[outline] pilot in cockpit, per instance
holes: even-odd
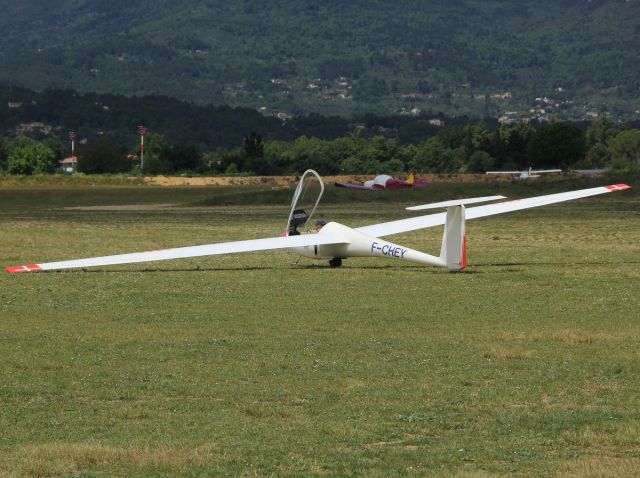
[[[315,225],[315,231],[318,232],[326,225],[326,221],[325,220],[320,218],[321,219],[316,220]]]

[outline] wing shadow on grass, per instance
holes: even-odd
[[[374,271],[420,271],[434,273],[439,273],[444,270],[434,267],[404,264],[393,265],[389,264],[381,265],[360,265],[346,263],[336,270],[344,270],[363,271],[367,270]],[[292,264],[290,269],[315,270],[333,269],[326,263],[321,263],[319,264]]]
[[[530,266],[569,266],[567,267],[576,266],[612,266],[634,264],[640,264],[640,261],[628,261],[619,261],[615,262],[609,261],[568,261],[564,262],[560,261],[552,262],[518,261],[520,262],[496,262],[476,263],[472,264],[472,267],[485,267],[489,268],[494,267],[518,267],[518,268]]]
[[[207,272],[242,272],[296,270],[334,270],[326,264],[282,264],[284,265],[263,266],[219,267],[151,268],[132,269],[116,268],[105,269],[103,268],[90,268],[69,269],[50,271],[45,272],[50,273],[71,274],[74,273],[101,273],[105,274],[124,273],[153,273],[186,272],[190,273]],[[441,273],[445,270],[421,266],[407,265],[384,265],[380,266],[368,265],[364,266],[350,265],[344,265],[335,271],[343,270],[400,271],[420,271],[432,273]]]
[[[48,271],[47,273],[69,274],[78,273],[101,273],[105,274],[124,273],[170,273],[181,272],[185,273],[212,272],[245,272],[291,270],[332,270],[327,264],[291,264],[264,266],[220,267],[152,268],[147,267],[140,269],[126,269],[122,268],[114,269],[93,268],[71,269]],[[608,261],[560,262],[524,262],[517,262],[473,263],[466,269],[457,273],[462,275],[481,274],[510,273],[524,271],[527,266],[614,266],[620,264],[640,264],[640,261],[628,261],[612,262]],[[436,274],[448,273],[444,268],[404,264],[368,265],[346,264],[340,268],[336,268],[336,272],[341,270],[352,271],[420,271],[421,273]],[[496,267],[510,268],[496,271],[491,269]],[[485,268],[488,270],[475,270]]]
[[[51,271],[45,271],[48,273],[93,273],[112,274],[117,273],[121,274],[126,273],[158,273],[181,272],[189,272],[193,273],[202,272],[246,272],[266,270],[274,270],[280,268],[269,266],[250,266],[246,267],[231,267],[227,268],[221,267],[199,267],[177,268],[155,268],[127,269],[121,268],[117,269],[91,268],[70,269]]]

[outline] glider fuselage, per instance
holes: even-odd
[[[308,258],[327,260],[328,259],[343,259],[349,257],[384,257],[402,260],[426,265],[441,266],[446,265],[442,259],[419,251],[368,235],[336,222],[330,222],[319,231],[318,235],[328,234],[345,242],[334,244],[306,246],[290,249],[291,251]]]

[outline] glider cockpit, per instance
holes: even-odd
[[[292,198],[287,224],[284,235],[287,236],[292,236],[301,235],[298,229],[309,223],[315,212],[324,192],[324,185],[321,178],[317,172],[313,170],[308,170],[300,177]],[[306,210],[311,212],[307,214]]]

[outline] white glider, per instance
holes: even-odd
[[[532,178],[538,178],[541,174],[550,173],[558,173],[563,171],[560,169],[534,170],[530,167],[528,170],[518,171],[487,171],[486,174],[517,174],[520,180]]]
[[[344,259],[350,257],[387,257],[427,265],[445,267],[452,271],[458,271],[466,268],[466,251],[465,220],[490,216],[628,189],[627,184],[617,184],[478,206],[466,209],[466,204],[490,201],[504,198],[497,196],[448,201],[432,204],[407,208],[413,210],[445,208],[445,212],[354,228],[335,222],[328,223],[316,234],[298,234],[297,227],[306,223],[310,217],[301,209],[296,208],[297,199],[300,195],[300,188],[296,189],[289,219],[289,228],[285,236],[160,250],[55,262],[33,264],[7,267],[6,271],[10,273],[30,272],[115,265],[214,255],[277,249],[288,249],[306,257],[328,260],[332,267],[339,267]],[[445,226],[439,257],[386,241],[382,237],[441,225]],[[302,177],[301,182],[309,175],[318,173],[307,171]]]

